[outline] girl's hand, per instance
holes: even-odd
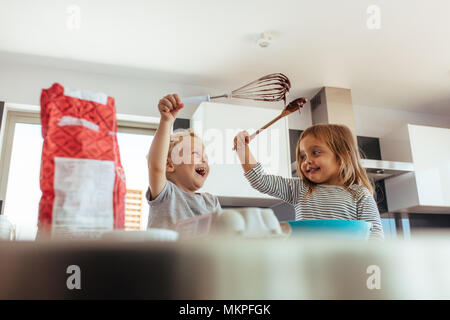
[[[184,106],[184,105],[178,95],[179,94],[171,94],[167,95],[159,101],[158,106],[159,111],[161,115],[161,120],[166,121],[174,122],[178,113]]]
[[[242,131],[238,133],[234,139],[234,150],[235,150],[239,153],[241,153],[243,151],[245,151],[245,146],[249,144],[250,140],[250,136],[247,131]]]
[[[238,156],[241,164],[245,173],[247,172],[256,166],[257,162],[252,154],[248,145],[250,141],[250,136],[247,131],[240,131],[234,139],[234,150],[236,150]]]

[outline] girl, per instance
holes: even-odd
[[[250,151],[248,144],[250,139],[246,131],[240,132],[234,139],[235,148],[244,170],[245,176],[249,181],[252,187],[259,191],[281,199],[295,207],[295,220],[329,219],[350,220],[363,220],[373,223],[369,239],[385,239],[377,206],[373,197],[373,189],[365,171],[360,164],[360,157],[352,134],[348,127],[342,125],[326,124],[319,124],[307,128],[301,135],[297,143],[296,152],[298,178],[285,178],[264,173],[261,164],[257,163]]]

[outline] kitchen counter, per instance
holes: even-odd
[[[450,299],[450,239],[449,235],[427,234],[416,240],[404,241],[353,242],[333,239],[299,238],[264,240],[205,238],[194,239],[171,243],[143,242],[139,243],[94,241],[60,242],[0,242],[0,299],[238,299]],[[74,272],[67,268],[74,265],[79,267],[81,289],[68,289],[67,284]]]

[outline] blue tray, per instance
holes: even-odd
[[[360,220],[342,220],[322,219],[320,220],[309,220],[287,221],[291,227],[293,235],[298,235],[308,233],[308,234],[315,233],[325,234],[335,236],[342,236],[348,238],[363,240],[367,240],[369,236],[372,223]]]

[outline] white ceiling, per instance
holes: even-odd
[[[446,0],[377,0],[317,0],[313,1],[283,0],[249,0],[245,1],[181,0],[148,1],[140,0],[70,0],[0,0],[0,51],[94,63],[104,66],[134,70],[135,74],[152,73],[163,74],[173,80],[196,85],[222,89],[227,91],[267,73],[282,72],[290,78],[293,85],[291,98],[303,95],[309,98],[322,86],[344,87],[352,89],[353,103],[360,105],[399,108],[422,112],[450,115],[450,1]],[[80,30],[71,30],[65,25],[69,15],[65,10],[72,4],[79,6],[81,13]],[[367,29],[368,5],[378,5],[381,11],[381,30]],[[274,35],[273,45],[264,49],[256,46],[256,38],[262,31],[271,31]]]

